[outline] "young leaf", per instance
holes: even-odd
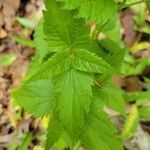
[[[81,49],[77,49],[74,54],[73,67],[82,71],[89,72],[99,73],[103,73],[110,74],[115,72],[113,68],[100,57],[97,56],[93,53],[86,51],[88,50]]]
[[[90,112],[90,113],[86,119],[83,130],[82,136],[82,140],[88,150],[123,150],[121,143],[119,139],[116,134],[116,130],[115,129],[109,120],[106,114],[101,110],[95,109],[95,105]]]
[[[74,143],[74,141],[79,134],[81,126],[83,123],[84,113],[89,111],[89,107],[91,102],[92,91],[91,88],[92,82],[91,77],[87,74],[74,70],[70,70],[66,72],[62,74],[61,74],[55,78],[55,90],[57,101],[56,108],[58,111],[58,117],[62,124],[64,128],[68,133],[71,137],[73,141]]]
[[[117,11],[117,5],[114,1],[114,0],[82,0],[56,0],[59,1],[64,2],[64,8],[67,9],[78,9],[78,13],[77,17],[85,18],[87,20],[93,21],[97,23],[98,24],[103,25],[110,19],[114,16]]]
[[[23,86],[16,91],[13,92],[13,97],[16,102],[21,106],[27,110],[25,111],[27,111],[33,115],[37,117],[42,117],[46,115],[51,111],[53,100],[53,86],[51,81],[49,80],[37,80],[39,81],[24,84]]]
[[[62,128],[59,122],[53,118],[50,118],[48,128],[47,140],[46,141],[45,150],[49,150],[51,147],[52,146],[57,142],[60,137],[62,133]]]
[[[54,0],[45,0],[45,3],[47,11],[44,12],[44,31],[49,47],[52,51],[59,51],[69,49],[67,48],[73,49],[78,46],[79,47],[84,47],[82,46],[88,44],[89,40],[89,30],[85,27],[84,23],[85,24],[83,19],[76,19],[72,17],[75,15],[75,11],[71,11],[63,10],[60,9],[60,3],[59,3]]]

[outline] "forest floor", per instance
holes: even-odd
[[[30,142],[28,149],[34,149],[36,145],[41,145],[42,141],[42,136],[45,132],[43,127],[45,123],[41,123],[41,121],[32,117],[14,103],[10,93],[12,89],[18,87],[20,84],[21,79],[25,76],[30,61],[34,55],[36,49],[24,46],[15,42],[15,40],[11,37],[15,35],[20,36],[24,35],[29,39],[33,39],[34,29],[27,30],[16,20],[17,16],[26,18],[31,19],[36,15],[38,19],[40,15],[42,4],[41,0],[0,0],[0,56],[8,54],[12,55],[13,63],[6,67],[2,67],[0,64],[0,149],[5,150],[15,150],[20,143],[22,139],[26,137]],[[135,23],[132,17],[134,14],[133,10],[127,9],[120,12],[120,18],[122,26],[123,32],[122,37],[126,46],[130,48],[136,42],[150,42],[150,34],[141,33],[134,30]],[[150,67],[145,67],[140,74],[124,77],[114,77],[114,81],[118,86],[127,91],[145,91],[150,89],[150,84],[143,82],[143,77],[150,78]],[[130,150],[150,150],[150,120],[142,120],[139,122],[139,126],[133,138],[124,143],[125,149]],[[142,47],[136,52],[132,53],[132,56],[137,59],[138,58],[150,58],[150,45],[146,47]],[[26,133],[31,133],[31,136]],[[147,147],[144,146],[147,145]]]

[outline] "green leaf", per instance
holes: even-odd
[[[27,150],[28,147],[32,139],[32,133],[28,132],[25,136],[25,137],[22,142],[18,149],[19,150]]]
[[[34,28],[35,27],[35,23],[33,21],[26,18],[21,17],[17,17],[17,19],[16,20],[23,26],[27,28]]]
[[[59,1],[64,2],[64,8],[67,9],[78,9],[78,13],[77,17],[85,18],[87,20],[93,21],[99,24],[103,25],[117,13],[117,4],[112,0],[80,0],[56,0]]]
[[[15,101],[27,111],[33,115],[37,117],[42,117],[46,115],[51,111],[53,103],[53,86],[51,82],[52,81],[46,80],[39,80],[39,81],[28,83],[27,83],[23,85],[17,90],[13,91],[13,97]]]
[[[58,150],[66,149],[64,148],[67,147],[68,142],[66,145],[66,143],[62,137],[57,141],[59,142],[55,143],[54,147]]]
[[[124,104],[125,104],[124,102],[123,93],[120,89],[115,86],[111,84],[110,85],[102,87],[100,91],[99,92],[99,99],[105,101],[105,104],[110,108],[122,114],[123,116],[125,113],[125,109]]]
[[[139,114],[142,120],[143,119],[150,119],[150,106],[143,106],[145,107],[141,107],[139,110]]]
[[[42,64],[40,56],[39,56],[37,52],[33,58],[32,56],[32,59],[30,63],[26,74],[25,79],[28,79],[34,75],[35,75],[36,72],[39,68],[40,66],[41,68]]]
[[[48,44],[51,51],[59,51],[69,49],[73,49],[77,47],[78,47],[82,48],[83,46],[88,44],[89,40],[89,34],[90,32],[88,28],[86,28],[84,24],[85,24],[83,19],[76,19],[72,17],[75,15],[75,11],[71,11],[63,10],[60,9],[60,4],[54,0],[48,1],[50,0],[45,0],[45,4],[47,11],[44,12],[44,33],[45,33]]]
[[[124,60],[121,70],[122,74],[127,75],[125,76],[137,75],[142,73],[145,68],[150,66],[150,59],[148,58],[143,58],[139,59],[137,59],[135,60],[134,58],[132,63],[128,62],[128,60]]]
[[[86,117],[86,122],[85,122],[82,134],[82,140],[85,145],[85,147],[89,150],[123,150],[121,143],[119,139],[116,134],[116,130],[115,129],[109,120],[107,115],[100,109],[95,111],[95,106],[94,106],[88,115],[87,119]]]
[[[149,12],[150,14],[150,0],[146,0],[146,4]]]
[[[16,57],[14,54],[3,54],[5,55],[1,55],[0,58],[0,66],[7,67],[8,67],[15,61]]]
[[[117,43],[115,44],[121,47],[124,47],[124,45],[122,41],[121,26],[120,20],[119,19],[119,15],[117,15],[113,17],[110,21],[110,24],[109,21],[107,25],[106,23],[105,31],[103,31],[106,35],[108,39],[112,40],[113,41]],[[109,30],[108,26],[109,27],[110,27],[113,26],[112,29]]]
[[[127,118],[124,125],[122,132],[122,138],[124,139],[128,139],[132,137],[137,128],[139,120],[139,114],[138,109],[136,105],[133,105]]]
[[[68,70],[70,67],[72,59],[70,56],[70,54],[67,49],[67,51],[62,51],[58,52],[51,57],[48,61],[42,64],[31,78],[29,78],[28,82],[34,81],[42,79],[50,79],[55,75],[60,74],[58,73],[62,73]]]
[[[77,49],[75,50],[69,51],[69,50],[58,52],[51,57],[48,61],[42,64],[42,65],[33,76],[29,80],[30,82],[35,80],[42,79],[49,79],[55,75],[66,71],[71,67],[76,68],[74,69],[80,70],[86,72],[96,73],[111,74],[115,72],[113,68],[101,58],[95,55],[95,54],[82,49]]]
[[[79,69],[79,70],[87,72],[102,73],[110,74],[115,72],[113,68],[100,57],[96,56],[96,54],[95,54],[83,49],[77,49],[74,53],[73,66],[75,69]]]
[[[62,128],[59,122],[53,118],[50,118],[48,128],[47,140],[46,141],[45,150],[48,150],[57,142],[60,137],[62,133]]]
[[[34,39],[36,46],[36,47],[38,51],[39,56],[40,54],[40,59],[42,60],[50,51],[51,50],[48,46],[47,41],[46,43],[43,27],[43,18],[42,18],[39,23],[35,30]]]
[[[150,98],[150,92],[149,91],[145,91],[143,92],[126,92],[125,94],[125,98],[128,102],[132,102],[136,101],[136,104],[139,105],[146,103],[144,102],[149,102]]]
[[[14,35],[14,36],[11,37],[12,40],[22,45],[27,46],[34,48],[37,46],[35,45],[34,41],[31,40],[26,38]]]
[[[81,127],[82,123],[83,125],[84,113],[89,111],[89,107],[91,102],[92,91],[91,88],[92,82],[91,77],[87,74],[74,70],[70,70],[62,74],[61,74],[55,78],[55,93],[57,100],[56,108],[58,112],[58,117],[62,124],[64,128],[68,133],[71,137],[73,142],[73,144],[80,132]]]
[[[102,58],[114,68],[117,70],[120,70],[121,69],[121,65],[122,65],[125,52],[125,50],[119,47],[118,44],[111,40],[107,40],[109,39],[105,40],[101,40],[99,43],[99,45],[101,49],[100,53]]]

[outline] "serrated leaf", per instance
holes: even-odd
[[[68,133],[71,137],[74,143],[80,132],[80,129],[83,122],[84,114],[84,113],[89,111],[89,105],[90,107],[92,93],[91,86],[92,82],[91,77],[87,74],[74,70],[70,70],[62,74],[61,74],[55,78],[55,90],[57,101],[56,108],[58,111],[58,117],[60,120],[64,128]]]
[[[55,75],[60,74],[58,73],[62,73],[68,70],[70,67],[72,59],[71,60],[70,54],[67,49],[67,51],[64,51],[58,52],[51,57],[48,61],[44,63],[40,66],[39,67],[35,74],[30,78],[29,78],[28,82],[34,81],[42,79],[50,79]]]
[[[59,51],[69,49],[67,48],[73,49],[76,47],[83,47],[83,46],[88,44],[89,40],[89,33],[90,33],[89,29],[85,27],[85,24],[83,19],[76,19],[72,17],[75,15],[75,11],[71,11],[63,10],[60,9],[60,3],[59,3],[54,0],[48,1],[50,0],[45,0],[45,3],[47,11],[44,12],[44,31],[49,47],[52,51]]]
[[[112,0],[58,0],[56,1],[64,2],[64,8],[67,9],[78,9],[78,13],[77,17],[81,17],[86,19],[87,20],[93,21],[97,23],[98,24],[104,25],[108,20],[114,16],[117,11],[117,4]]]
[[[50,112],[52,108],[53,98],[53,86],[51,81],[49,80],[40,80],[38,81],[24,84],[24,85],[20,88],[16,91],[13,92],[13,97],[15,101],[27,111],[33,115],[37,117],[42,117],[46,115]]]
[[[62,128],[59,122],[53,118],[50,118],[48,128],[47,140],[46,141],[45,150],[48,150],[57,142],[60,137],[62,133]]]
[[[40,60],[42,60],[50,51],[51,50],[48,46],[47,41],[46,43],[43,27],[43,18],[42,18],[37,26],[35,30],[34,39],[34,41],[36,45],[36,47],[38,51],[39,57],[40,55]]]
[[[107,115],[100,109],[96,111],[94,106],[90,112],[90,113],[86,119],[86,121],[84,125],[82,137],[82,140],[85,145],[85,147],[89,150],[123,150],[121,143],[119,139],[116,134],[116,130],[115,129],[109,120]]]
[[[73,66],[75,69],[79,69],[79,70],[87,72],[102,73],[110,74],[115,72],[113,68],[100,57],[96,56],[96,54],[95,54],[83,49],[77,49],[74,54]]]

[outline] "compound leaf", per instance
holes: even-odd
[[[49,79],[53,76],[66,71],[71,67],[86,72],[103,73],[110,74],[115,72],[115,70],[106,62],[100,57],[96,56],[96,54],[90,52],[82,49],[77,49],[73,51],[71,51],[67,50],[58,52],[52,56],[49,60],[41,65],[37,71],[29,80],[30,82],[35,80],[44,79]]]

